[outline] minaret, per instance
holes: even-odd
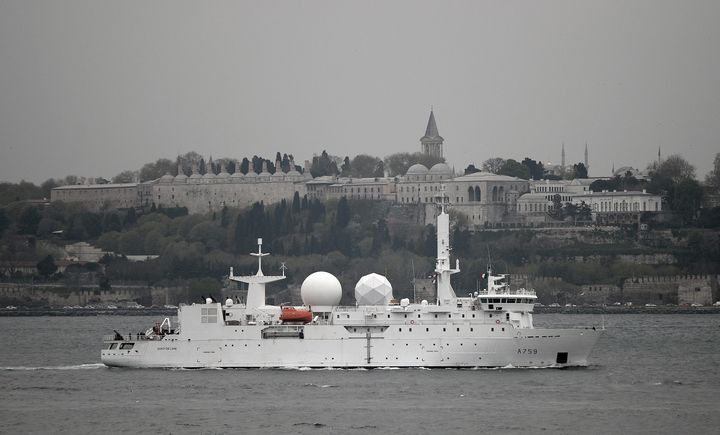
[[[449,305],[454,303],[456,295],[451,285],[450,278],[451,275],[459,272],[459,259],[456,263],[456,268],[452,269],[450,265],[450,240],[449,217],[446,211],[447,203],[445,193],[445,186],[442,184],[439,198],[437,197],[440,210],[437,220],[437,244],[436,275],[437,301],[438,305]]]
[[[565,157],[565,153],[564,142],[562,143],[561,156],[561,167],[564,172],[565,169],[565,164],[566,162]]]
[[[433,111],[431,107],[431,111],[426,129],[425,135],[420,138],[421,146],[421,152],[439,158],[443,158],[443,146],[444,138],[439,135]]]
[[[282,276],[265,276],[262,271],[262,258],[271,254],[262,252],[262,238],[258,238],[258,252],[249,254],[258,258],[258,270],[256,275],[244,276],[234,276],[232,266],[230,269],[229,279],[233,281],[248,283],[249,285],[246,304],[246,309],[253,309],[265,305],[266,296],[265,287],[266,283],[273,282],[285,279],[284,270]]]
[[[662,147],[658,146],[658,165],[660,165],[662,161],[661,156],[661,148]]]
[[[588,153],[588,149],[587,142],[585,143],[584,160],[584,164],[587,171],[589,172],[589,166]]]

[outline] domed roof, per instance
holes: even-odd
[[[340,302],[342,295],[342,288],[338,279],[333,275],[327,272],[321,271],[310,274],[304,281],[301,286],[301,297],[305,305],[314,306],[332,306],[336,305]]]
[[[206,172],[202,177],[202,178],[207,179],[211,179],[216,178],[215,174],[209,171],[210,172]]]
[[[277,169],[275,173],[271,175],[273,176],[271,177],[278,178],[282,178],[286,175],[281,169]]]
[[[432,174],[436,174],[452,176],[453,173],[451,168],[445,163],[440,162],[434,165],[429,171]]]
[[[160,178],[160,182],[167,183],[172,183],[174,179],[174,177],[169,173],[167,173]]]
[[[189,178],[192,179],[198,179],[203,177],[198,173],[194,172],[194,174],[193,172]]]
[[[244,178],[256,178],[257,176],[257,172],[256,174],[253,170],[249,170],[247,174],[244,175]]]
[[[424,175],[428,173],[428,168],[423,165],[419,163],[412,165],[408,170],[406,174],[407,175]]]
[[[357,283],[355,287],[355,295],[358,305],[387,305],[393,297],[392,292],[392,287],[386,277],[375,273],[371,273],[362,277]]]
[[[174,182],[177,183],[185,183],[188,177],[183,173],[182,172],[175,176],[174,178]]]
[[[230,178],[231,175],[227,172],[221,172],[215,176],[217,177],[215,178]]]
[[[238,168],[231,176],[231,178],[235,179],[240,178],[240,179],[244,178],[244,176],[240,170]]]

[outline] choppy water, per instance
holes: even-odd
[[[196,370],[107,369],[98,362],[101,336],[113,330],[142,330],[156,319],[147,317],[73,317],[0,318],[0,433],[235,433],[292,434],[547,433],[671,433],[678,434],[719,433],[720,427],[720,315],[616,315],[604,318],[607,330],[591,356],[591,366],[583,369],[407,370]],[[536,315],[536,326],[567,326],[601,324],[598,315]]]

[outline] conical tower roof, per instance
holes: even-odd
[[[443,139],[439,134],[436,123],[433,111],[432,112],[432,108],[431,111],[426,129],[425,135],[419,140],[434,140],[432,141],[438,140],[442,141]]]

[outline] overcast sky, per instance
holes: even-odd
[[[458,170],[496,156],[559,163],[561,143],[565,144],[568,163],[582,161],[585,142],[590,147],[590,176],[608,175],[612,165],[644,168],[661,147],[664,156],[680,152],[705,175],[720,144],[720,1],[417,1],[152,1],[0,0],[0,180],[37,182],[70,174],[109,177],[162,157],[170,158],[193,149],[206,156],[240,158],[256,154],[272,159],[277,151],[291,153],[300,162],[323,150],[341,156],[365,153],[382,157],[397,152],[417,152],[433,105],[439,131],[445,139],[445,158]]]

